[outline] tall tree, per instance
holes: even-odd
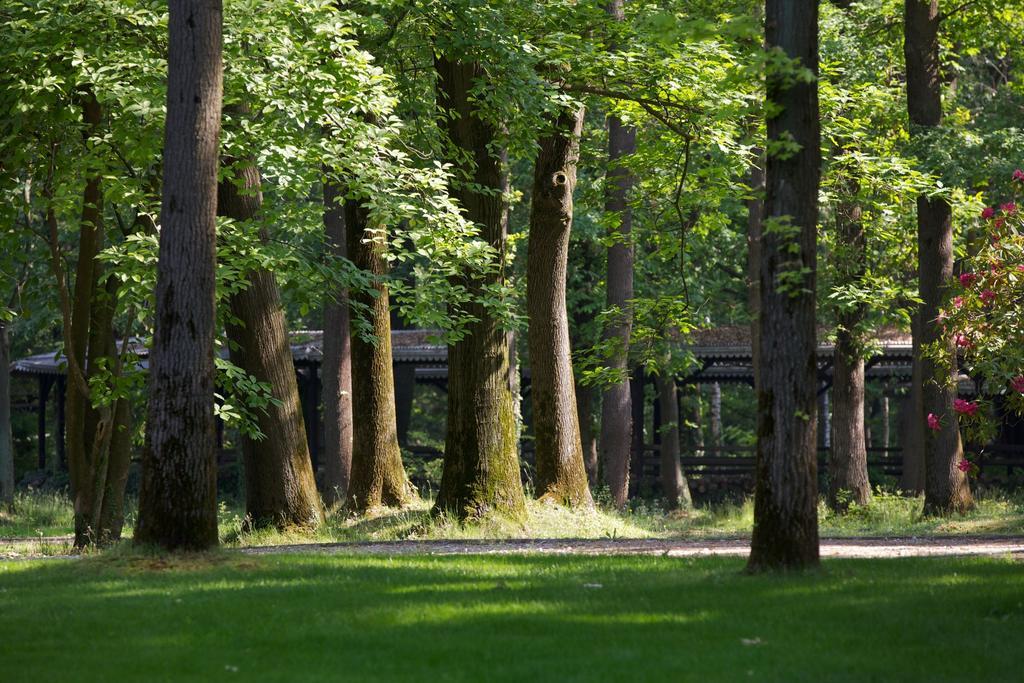
[[[332,288],[325,296],[324,306],[322,380],[322,399],[325,441],[323,451],[324,473],[323,492],[324,502],[330,506],[344,503],[347,497],[351,472],[353,423],[350,330],[348,292],[346,288]],[[324,184],[324,221],[327,250],[331,257],[344,259],[347,255],[343,191],[331,178],[326,178]]]
[[[754,523],[748,570],[755,571],[816,566],[819,560],[817,511],[816,342],[815,316],[816,236],[820,174],[820,138],[817,85],[818,51],[818,4],[816,0],[766,0],[765,49],[783,53],[791,63],[770,66],[767,76],[767,156],[763,235],[761,241],[759,339],[757,450]]]
[[[613,342],[613,356],[608,359],[608,366],[619,374],[618,380],[604,389],[602,400],[601,433],[599,443],[605,480],[615,506],[622,508],[628,499],[633,407],[629,379],[629,350],[633,319],[631,304],[633,297],[633,272],[632,211],[629,201],[629,192],[633,182],[631,171],[621,159],[634,153],[636,146],[636,129],[622,122],[618,116],[611,115],[607,117],[608,135],[608,162],[605,212],[618,219],[609,229],[612,243],[608,250],[606,288],[606,308],[615,312],[604,330],[604,340]],[[612,0],[605,6],[613,21],[625,22],[624,0]]]
[[[46,214],[51,271],[57,281],[63,326],[62,332],[70,382],[65,401],[67,458],[75,516],[75,545],[80,548],[92,543],[103,544],[119,537],[123,521],[123,499],[130,458],[127,398],[117,398],[111,403],[93,405],[89,387],[93,379],[109,370],[118,376],[121,367],[115,342],[113,324],[120,281],[114,274],[104,278],[102,265],[97,258],[104,242],[102,171],[93,168],[85,183],[79,227],[79,244],[73,290],[69,291],[59,239],[58,219],[53,204],[53,171],[51,167],[42,192],[50,201]],[[82,111],[83,137],[87,141],[102,135],[103,111],[91,87],[83,85],[74,96]]]
[[[259,439],[244,432],[241,439],[245,468],[247,524],[254,528],[316,527],[324,517],[313,473],[284,313],[276,278],[267,268],[257,267],[240,275],[245,281],[242,288],[230,295],[229,306],[234,319],[226,326],[232,361],[257,381],[267,384],[275,401],[255,412],[255,422],[263,436]],[[258,219],[262,204],[261,173],[253,160],[226,158],[223,164],[230,172],[218,185],[218,214],[240,222]],[[270,238],[265,229],[260,229],[259,240],[265,242]]]
[[[400,507],[409,501],[412,491],[403,466],[398,439],[392,359],[390,309],[387,282],[386,235],[369,224],[369,211],[356,200],[350,199],[345,202],[345,221],[347,237],[347,252],[354,265],[372,275],[374,292],[350,292],[351,300],[366,311],[374,340],[366,340],[354,326],[351,331],[351,371],[353,394],[353,447],[348,504],[354,510],[364,511],[383,506]]]
[[[921,195],[917,201],[919,287],[921,302],[916,329],[921,341],[915,345],[915,358],[920,365],[920,393],[923,414],[917,416],[923,426],[927,414],[936,416],[940,428],[925,436],[922,443],[925,457],[925,513],[939,515],[966,511],[974,505],[966,474],[957,467],[963,452],[958,420],[953,405],[957,395],[957,367],[954,337],[945,333],[937,320],[945,286],[953,276],[953,236],[950,203],[943,197]],[[907,102],[912,136],[921,136],[942,124],[942,81],[940,71],[939,26],[941,17],[937,0],[905,0],[904,51],[906,62]],[[941,343],[948,362],[943,367],[921,352],[921,347]]]
[[[150,354],[150,395],[135,542],[159,545],[169,549],[202,549],[217,546],[216,469],[214,446],[214,375],[213,352],[216,250],[217,177],[222,91],[222,8],[220,0],[169,0],[169,32],[167,111],[163,163],[164,176],[156,299],[154,344]]]
[[[449,346],[448,418],[442,479],[434,510],[451,512],[460,518],[480,517],[495,512],[514,517],[525,515],[525,503],[519,469],[513,369],[510,359],[509,338],[494,311],[477,300],[466,305],[466,312],[473,317],[462,339]],[[499,127],[483,115],[471,94],[476,83],[489,77],[481,63],[440,56],[434,61],[437,77],[437,98],[443,126],[452,147],[469,163],[464,180],[451,190],[465,211],[467,219],[479,226],[481,238],[495,250],[497,261],[493,270],[484,277],[466,280],[466,288],[478,298],[487,286],[500,286],[505,280],[504,262],[507,246],[508,224],[506,152],[498,144]]]
[[[833,381],[833,413],[831,425],[831,440],[828,464],[829,479],[828,500],[833,509],[845,509],[850,502],[865,506],[871,499],[871,489],[868,476],[865,424],[865,375],[863,323],[867,314],[867,304],[858,303],[847,310],[841,311],[838,317],[834,354]],[[866,237],[862,220],[862,209],[856,202],[848,200],[840,203],[836,212],[837,249],[837,280],[858,284],[865,275],[867,262]],[[857,194],[857,182],[855,176],[847,180],[846,196],[851,197]]]
[[[552,131],[541,138],[535,164],[528,244],[527,282],[528,338],[531,373],[531,396],[533,404],[537,496],[570,506],[592,505],[583,456],[575,393],[566,305],[566,283],[568,251],[573,213],[573,195],[584,115],[582,106],[557,115]]]
[[[13,449],[11,423],[10,372],[10,350],[7,320],[3,317],[4,312],[0,310],[0,507],[13,509],[14,499],[14,476]]]
[[[686,509],[692,507],[692,500],[687,481],[681,467],[680,458],[680,398],[675,376],[666,369],[657,376],[656,383],[662,423],[660,437],[660,469],[663,494],[670,508],[681,508]]]

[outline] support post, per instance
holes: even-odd
[[[44,470],[46,466],[47,449],[46,446],[46,422],[47,402],[53,381],[52,377],[45,375],[41,375],[38,380],[37,434],[37,444],[38,448],[37,465],[39,470]]]

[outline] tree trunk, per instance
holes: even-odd
[[[101,176],[96,175],[87,179],[84,191],[79,240],[79,247],[71,309],[70,330],[64,330],[65,353],[74,358],[74,367],[69,367],[69,374],[77,372],[82,381],[71,381],[66,397],[66,448],[75,518],[75,547],[83,547],[91,543],[96,533],[90,528],[93,509],[93,455],[91,451],[96,425],[96,416],[83,385],[88,379],[86,365],[88,354],[94,293],[97,287],[99,266],[95,259],[102,247],[103,237]],[[94,95],[88,91],[81,93],[83,121],[86,125],[89,135],[97,133],[102,119],[102,112]]]
[[[348,502],[351,509],[362,512],[385,506],[400,507],[410,502],[412,491],[403,465],[397,432],[391,338],[390,307],[386,281],[386,236],[372,229],[368,222],[368,210],[352,199],[345,202],[345,219],[348,255],[353,264],[373,277],[376,296],[366,292],[350,292],[351,299],[355,304],[365,307],[376,343],[365,340],[354,327],[350,331],[353,422],[353,450]]]
[[[754,526],[748,569],[754,571],[817,566],[819,560],[817,515],[816,352],[815,305],[816,234],[820,164],[820,138],[817,84],[789,78],[773,69],[767,75],[767,98],[780,109],[766,120],[769,143],[789,138],[800,146],[799,151],[767,154],[765,215],[768,222],[761,244],[759,340],[758,425]],[[816,75],[818,62],[818,3],[814,0],[766,0],[766,49],[779,49]]]
[[[213,350],[216,250],[217,171],[222,89],[221,38],[222,9],[220,0],[169,0],[168,96],[163,165],[163,194],[157,280],[154,342],[150,354],[150,391],[136,542],[159,545],[169,549],[206,549],[218,544],[216,489]]]
[[[881,447],[886,450],[886,457],[891,444],[891,434],[890,399],[888,393],[883,393],[881,400],[881,420],[882,424],[881,437]]]
[[[835,352],[833,393],[834,399],[834,412],[832,422],[832,438],[829,456],[829,504],[836,510],[845,510],[850,502],[865,506],[871,501],[871,490],[868,478],[864,412],[865,365],[859,345],[855,343],[849,330],[841,329],[838,335]]]
[[[602,400],[601,435],[599,442],[605,480],[613,502],[618,509],[625,506],[629,491],[629,473],[631,449],[632,407],[629,378],[629,350],[633,319],[631,304],[633,297],[633,270],[632,213],[628,195],[633,182],[632,173],[620,160],[634,152],[636,145],[636,129],[625,125],[616,115],[607,118],[609,153],[606,187],[605,211],[618,219],[608,230],[612,241],[607,258],[606,309],[618,312],[609,321],[603,333],[604,339],[614,341],[615,350],[611,358],[607,359],[608,366],[619,374],[620,379],[604,389]],[[611,0],[606,8],[615,21],[624,22],[624,0]]]
[[[957,416],[952,407],[957,395],[957,367],[954,341],[951,335],[946,335],[936,320],[942,300],[943,289],[953,276],[953,256],[951,206],[944,198],[921,196],[917,201],[918,247],[920,306],[920,347],[941,342],[952,371],[945,377],[935,362],[922,355],[918,357],[921,368],[922,417],[932,413],[940,419],[941,429],[926,435],[923,440],[925,467],[925,513],[939,515],[965,511],[973,508],[973,500],[966,474],[958,469],[957,464],[962,458],[962,446]],[[938,32],[940,19],[937,0],[905,0],[905,49],[908,111],[913,136],[941,125],[942,115],[940,61]]]
[[[834,402],[829,459],[829,503],[833,509],[843,511],[851,502],[864,506],[871,501],[871,492],[867,467],[867,443],[865,427],[865,375],[861,326],[867,314],[867,307],[861,303],[852,310],[839,314],[837,338],[834,352],[833,387]],[[841,246],[837,251],[839,262],[836,267],[838,277],[843,283],[860,284],[866,272],[866,238],[863,227],[861,206],[845,203],[839,206],[837,214],[837,238]],[[859,189],[859,183],[852,178],[845,189],[846,194],[854,196]]]
[[[492,312],[481,303],[470,303],[466,310],[477,320],[468,324],[465,337],[449,347],[448,417],[443,474],[434,512],[449,512],[461,518],[481,517],[493,511],[518,518],[526,513],[518,460],[516,409],[512,388],[516,380],[510,359],[509,338]],[[466,212],[466,218],[480,226],[480,235],[496,252],[499,266],[485,278],[462,282],[473,295],[481,295],[484,286],[501,284],[505,279],[504,262],[507,246],[507,179],[505,151],[492,151],[498,136],[497,126],[481,118],[469,93],[475,81],[488,77],[479,63],[457,62],[442,56],[436,59],[438,103],[445,115],[443,123],[451,143],[470,157],[472,165],[468,180],[484,189],[475,191],[471,185],[454,187],[452,192]]]
[[[903,397],[900,404],[900,444],[902,459],[902,469],[900,488],[905,494],[920,495],[924,490],[924,479],[925,473],[923,451],[924,430],[923,425],[924,416],[919,381],[912,384],[910,393]],[[920,373],[919,363],[915,358],[913,373],[915,380]]]
[[[670,509],[682,508],[687,509],[692,507],[692,500],[686,479],[682,470],[680,461],[679,394],[674,377],[667,373],[659,374],[656,380],[662,421],[660,437],[660,468],[663,493]]]
[[[256,424],[264,436],[260,440],[244,434],[241,438],[246,484],[246,525],[251,528],[315,527],[323,521],[322,505],[316,488],[284,313],[276,278],[268,269],[260,268],[244,274],[247,287],[231,295],[229,302],[231,313],[238,322],[226,325],[232,362],[258,381],[269,385],[271,394],[281,405],[270,404],[255,413]],[[251,160],[224,159],[224,165],[232,174],[220,182],[218,189],[218,213],[239,222],[253,221],[262,207],[261,180],[259,170]],[[267,241],[266,231],[260,229],[260,239]]]
[[[722,445],[722,400],[721,387],[720,383],[716,382],[711,384],[710,411],[710,430],[711,450],[716,456]]]
[[[570,506],[592,505],[584,464],[577,411],[565,296],[569,239],[572,225],[573,197],[584,111],[581,106],[577,111],[560,113],[551,134],[541,139],[535,167],[529,231],[527,277],[528,341],[532,376],[531,395],[533,404],[536,472],[536,492],[539,498]]]
[[[324,482],[324,501],[330,507],[343,504],[348,494],[352,461],[353,410],[352,400],[351,357],[348,290],[344,288],[338,288],[329,292],[324,301],[323,359],[321,367],[324,428],[325,442],[323,452]],[[342,189],[328,179],[324,184],[324,221],[328,254],[336,260],[347,256]]]
[[[747,245],[748,311],[751,318],[751,355],[755,395],[757,395],[757,381],[759,376],[760,354],[759,318],[761,301],[760,292],[761,243],[763,230],[765,180],[763,150],[755,149],[752,162],[748,170],[748,182],[752,195],[747,201]]]
[[[13,511],[14,499],[14,470],[11,422],[10,375],[10,351],[7,322],[0,318],[0,507]]]
[[[596,437],[594,432],[593,407],[594,392],[592,387],[577,382],[575,387],[577,406],[577,413],[580,426],[580,432],[584,466],[589,484],[592,488],[598,484],[598,454]]]

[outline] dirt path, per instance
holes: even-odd
[[[396,555],[539,554],[562,555],[656,555],[673,557],[726,556],[746,556],[749,552],[749,541],[745,539],[645,539],[623,540],[597,539],[514,539],[500,541],[470,540],[448,541],[442,540],[301,544],[228,549],[244,555],[265,555],[303,553],[361,555]],[[821,556],[827,558],[883,558],[939,556],[999,556],[1008,554],[1024,560],[1024,537],[1008,536],[988,536],[958,537],[865,538],[824,538],[820,544]],[[71,558],[71,537],[49,539],[0,539],[0,559]]]
[[[745,539],[717,540],[687,540],[641,539],[636,540],[574,539],[525,540],[499,541],[409,541],[296,545],[244,548],[240,553],[257,555],[308,552],[330,554],[406,555],[413,554],[440,555],[489,554],[615,555],[659,555],[673,557],[708,556],[746,556],[749,552],[749,541]],[[982,555],[991,556],[1010,554],[1024,558],[1024,537],[928,537],[924,538],[861,538],[821,539],[820,548],[822,557],[873,558]]]

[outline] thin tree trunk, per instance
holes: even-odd
[[[0,318],[0,506],[13,512],[14,500],[14,470],[11,422],[10,375],[10,351],[7,322]]]
[[[923,425],[924,416],[920,390],[921,382],[912,383],[910,394],[904,395],[900,405],[900,444],[902,459],[902,469],[900,488],[905,494],[920,495],[924,490],[924,477],[925,473],[923,451],[924,430]],[[914,379],[920,374],[919,362],[915,359],[913,371]]]
[[[443,474],[434,512],[449,512],[461,518],[480,517],[493,511],[518,518],[526,513],[519,468],[515,398],[512,389],[516,381],[510,357],[509,337],[491,311],[481,303],[470,303],[466,311],[477,320],[468,324],[465,337],[449,347],[448,417]],[[506,252],[508,209],[505,196],[508,190],[505,151],[492,150],[499,134],[496,126],[480,117],[469,92],[476,81],[488,77],[479,63],[453,61],[443,56],[436,59],[438,102],[445,115],[443,125],[452,144],[472,158],[471,182],[484,190],[478,191],[469,186],[454,187],[452,193],[460,202],[468,219],[479,226],[481,236],[496,252],[499,266],[484,280],[463,281],[473,295],[481,295],[483,286],[500,284],[506,279],[503,266]]]
[[[388,289],[386,283],[386,238],[368,225],[368,210],[353,199],[345,202],[345,218],[348,254],[355,266],[371,274],[374,279],[375,296],[367,292],[350,292],[351,301],[365,307],[376,343],[365,341],[353,327],[351,331],[351,372],[353,395],[353,449],[348,504],[353,510],[366,511],[384,506],[401,507],[409,502],[412,492],[403,464],[398,440],[392,358],[390,312]]]
[[[351,352],[348,294],[346,287],[329,291],[324,302],[323,362],[321,366],[322,386],[322,398],[325,442],[323,451],[324,465],[324,501],[330,507],[343,504],[348,494],[352,460],[353,411],[352,405]],[[324,184],[324,221],[328,254],[334,258],[346,258],[347,252],[342,189],[328,179]]]
[[[593,407],[594,389],[577,381],[575,389],[577,405],[577,413],[580,426],[580,431],[583,459],[589,485],[593,487],[597,485],[598,479],[598,453],[596,436],[594,430]]]
[[[82,373],[86,372],[94,294],[98,280],[96,257],[102,246],[103,238],[101,177],[97,175],[88,178],[83,194],[83,203],[80,227],[79,246],[71,308],[70,330],[64,330],[65,352],[74,358],[75,369]],[[75,517],[75,546],[82,547],[88,545],[95,535],[90,526],[93,509],[93,458],[90,450],[96,425],[96,417],[88,395],[77,382],[72,382],[66,396],[66,447]],[[102,110],[91,90],[81,93],[83,119],[89,135],[97,133],[102,119]]]
[[[882,423],[881,440],[881,447],[886,450],[886,455],[888,455],[887,450],[891,445],[891,434],[890,399],[888,393],[883,393],[881,400],[881,419]]]
[[[222,90],[221,37],[222,8],[220,0],[169,0],[168,96],[163,167],[164,180],[157,279],[154,343],[150,353],[150,391],[136,542],[159,545],[169,549],[205,549],[218,544],[216,493],[213,350],[216,248],[217,173]]]
[[[920,349],[940,341],[952,371],[946,377],[935,362],[925,356],[915,356],[920,362],[923,417],[932,413],[940,419],[941,429],[926,435],[923,440],[925,467],[925,513],[939,515],[965,511],[973,508],[973,500],[966,474],[957,468],[963,452],[958,421],[952,405],[957,395],[957,368],[954,339],[944,333],[937,319],[945,285],[953,275],[953,256],[951,206],[944,198],[921,196],[917,201],[918,247],[920,305]],[[940,61],[938,31],[940,19],[937,0],[905,0],[905,49],[908,110],[912,136],[920,135],[941,124],[942,114]]]
[[[625,125],[616,115],[607,118],[609,153],[606,187],[605,212],[619,219],[609,229],[609,236],[613,241],[607,252],[606,309],[617,312],[604,329],[603,338],[615,343],[615,352],[607,361],[610,368],[619,374],[620,379],[604,389],[602,400],[601,435],[599,442],[604,475],[614,506],[623,508],[628,500],[632,420],[633,411],[629,377],[629,350],[633,319],[631,304],[633,297],[633,272],[632,211],[629,202],[629,192],[633,182],[632,172],[620,160],[634,152],[636,145],[636,129]],[[617,21],[624,22],[624,0],[611,0],[607,6],[608,13]]]
[[[711,384],[710,411],[710,435],[712,452],[717,455],[722,445],[722,396],[720,383],[716,382]]]
[[[819,559],[817,511],[816,336],[815,324],[816,240],[820,162],[820,138],[817,84],[789,78],[771,69],[767,79],[767,98],[780,109],[767,119],[769,147],[776,140],[789,139],[800,145],[799,151],[767,154],[765,216],[772,228],[764,231],[761,244],[759,339],[758,428],[754,526],[748,569],[754,571],[817,566]],[[818,4],[816,0],[766,0],[766,49],[778,49],[817,75],[818,55]]]
[[[576,402],[565,295],[569,241],[573,215],[573,195],[584,111],[581,106],[577,111],[560,113],[551,134],[542,138],[535,167],[529,232],[527,277],[528,341],[532,376],[531,395],[533,404],[536,470],[536,492],[539,498],[570,506],[592,506],[583,458]]]
[[[244,434],[241,438],[245,470],[247,527],[258,528],[316,527],[323,521],[322,505],[316,488],[284,313],[275,276],[268,270],[260,268],[244,274],[247,287],[231,295],[229,303],[232,314],[239,322],[226,325],[232,361],[258,381],[269,385],[271,394],[280,404],[270,404],[255,413],[256,424],[264,436],[260,440]],[[240,222],[251,221],[257,217],[262,205],[261,180],[259,170],[251,160],[225,160],[224,165],[232,174],[220,182],[218,189],[218,214]],[[267,234],[261,228],[260,239],[266,242]]]
[[[760,360],[760,340],[759,321],[761,301],[760,283],[761,245],[763,228],[765,180],[763,152],[757,148],[754,155],[754,159],[748,170],[748,181],[751,192],[751,198],[747,200],[747,225],[748,261],[747,266],[748,288],[748,307],[751,320],[751,348],[755,395],[757,395]]]
[[[679,394],[675,378],[666,372],[656,377],[662,421],[660,437],[660,469],[663,493],[670,509],[682,508],[687,509],[693,506],[687,481],[681,468],[680,457]]]

